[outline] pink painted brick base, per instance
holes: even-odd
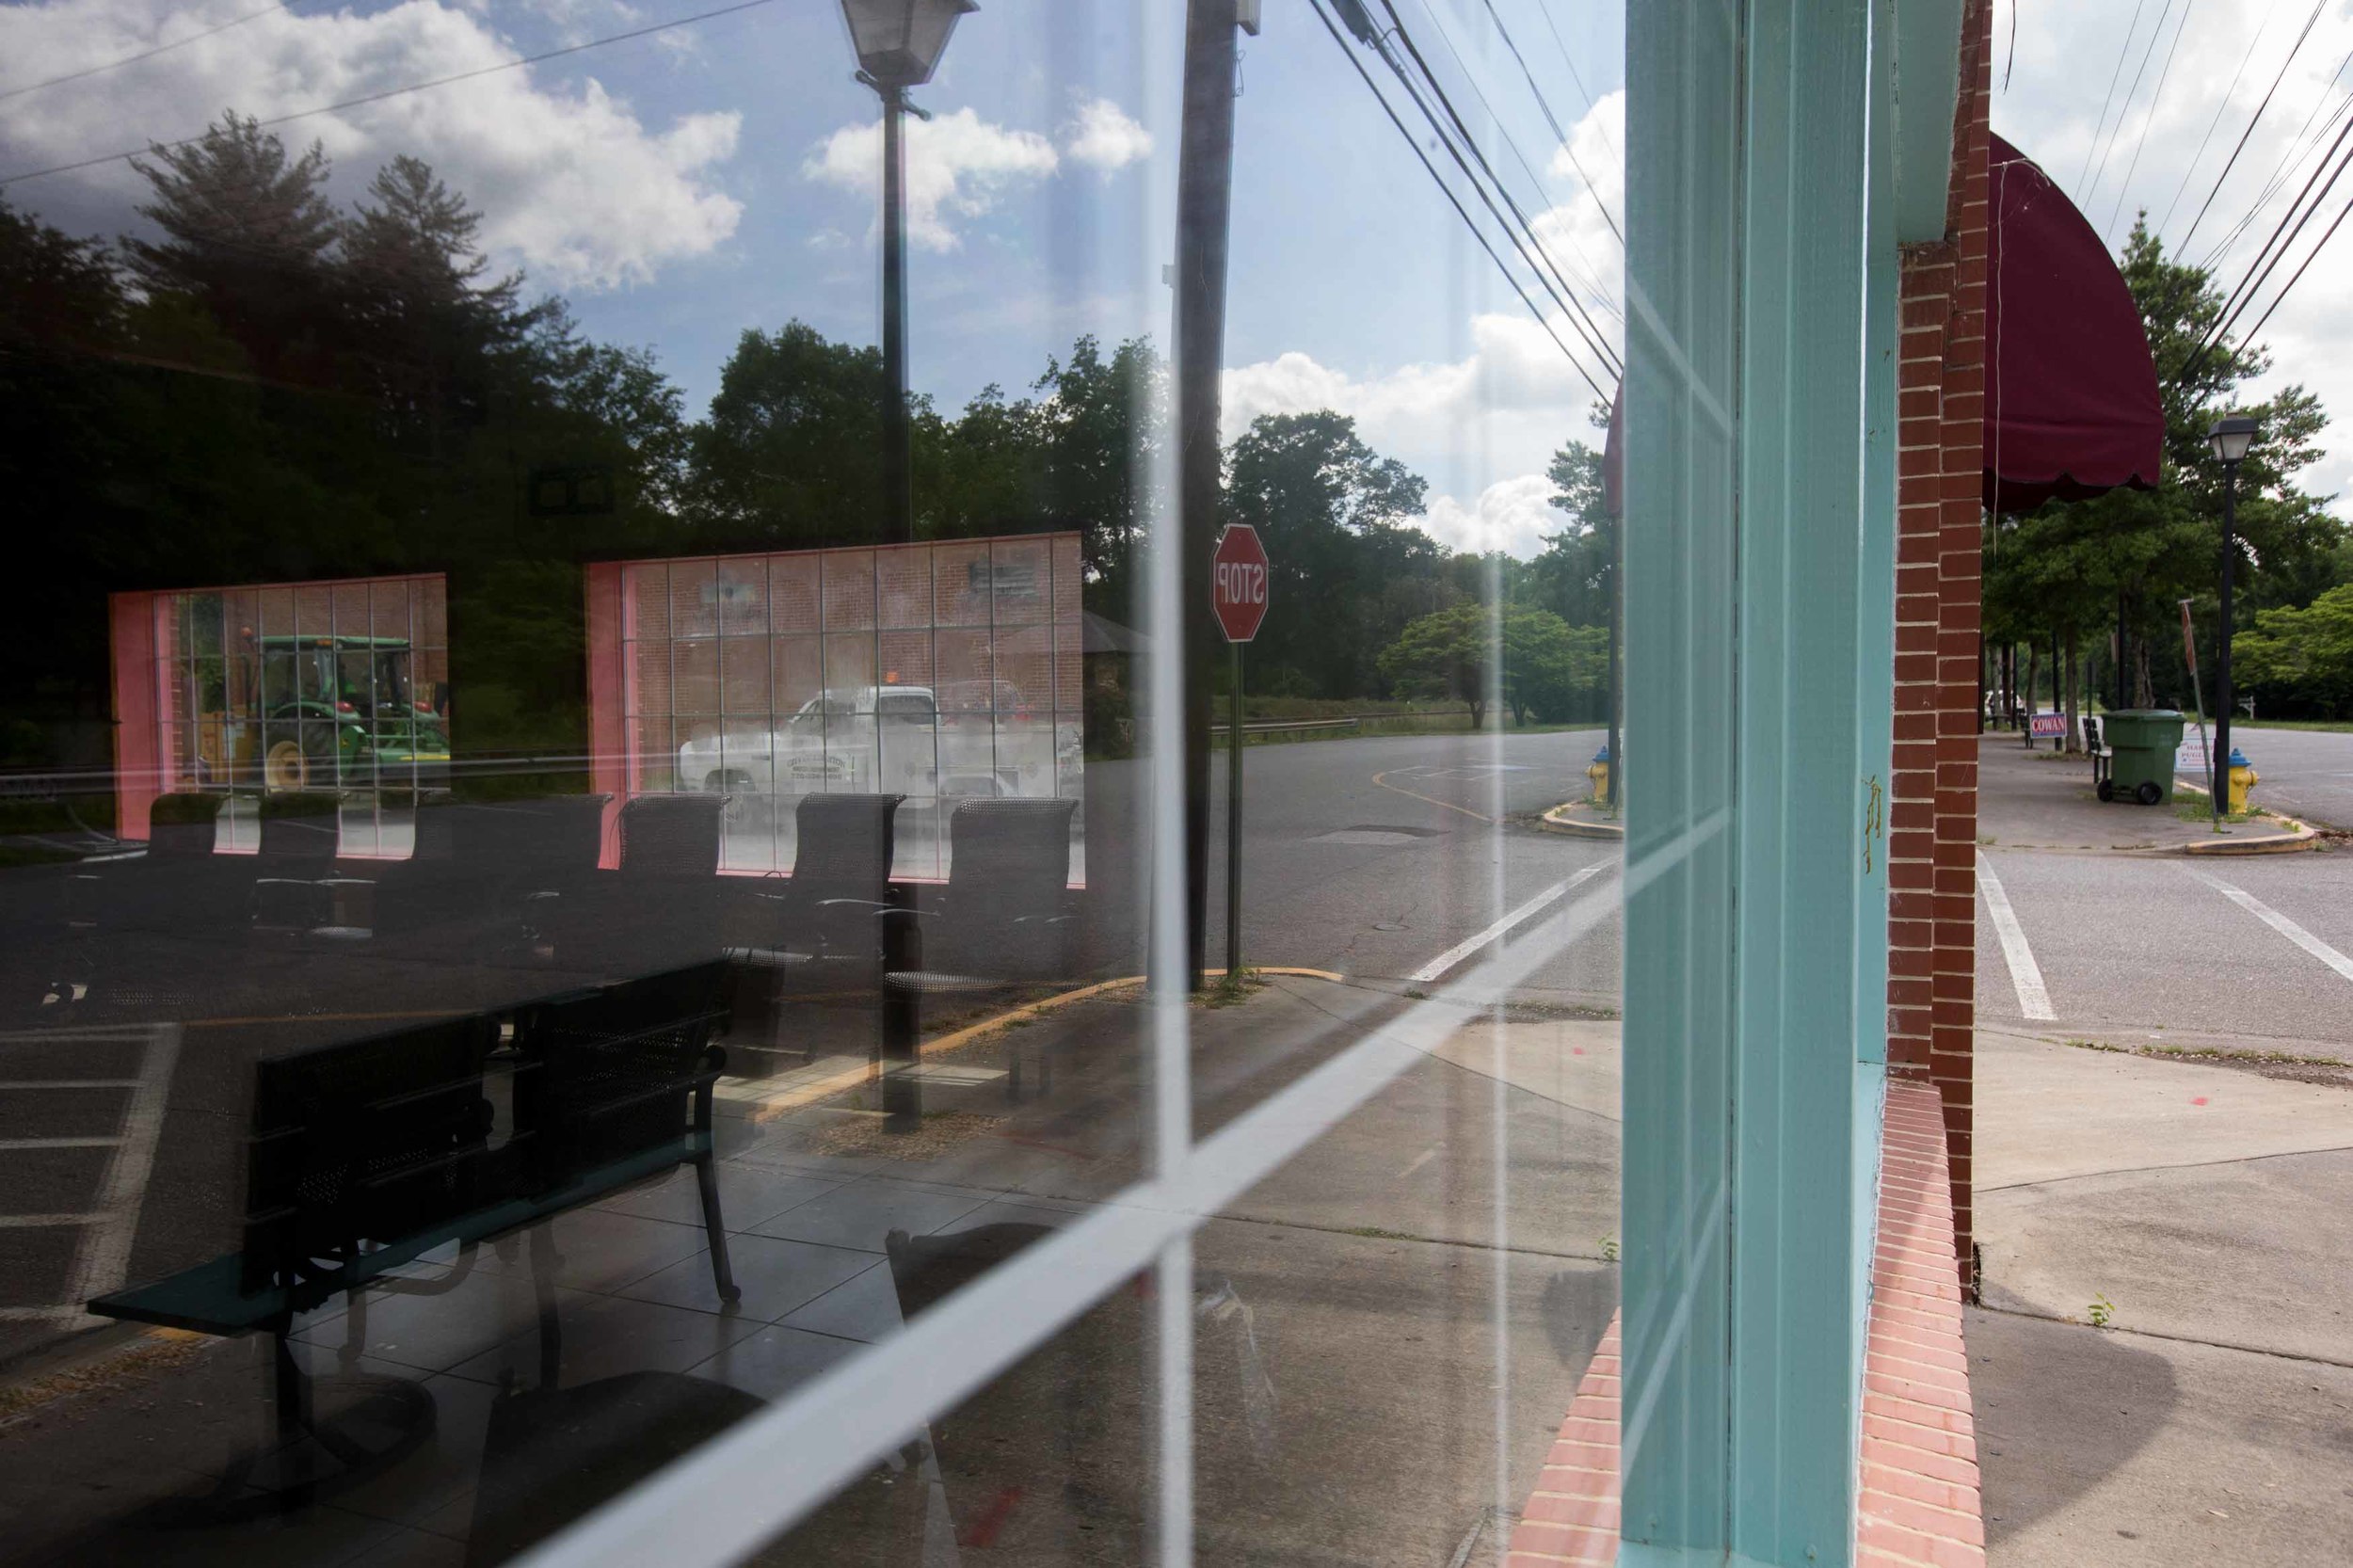
[[[1887,1092],[1864,1399],[1855,1560],[1860,1568],[1984,1568],[1983,1530],[1960,1288],[1953,1257],[1951,1188],[1940,1091],[1929,1081],[1891,1079]],[[1614,1315],[1586,1372],[1509,1544],[1505,1568],[1607,1568],[1616,1559],[1620,1518],[1620,1324]]]
[[[1982,1568],[1986,1558],[1954,1234],[1945,1123],[1939,1088],[1927,1080],[1891,1078],[1887,1089],[1871,1309],[1866,1345],[1856,1560],[1860,1568]]]
[[[1614,1314],[1575,1394],[1560,1432],[1509,1544],[1505,1568],[1532,1568],[1569,1564],[1606,1568],[1616,1557],[1619,1525],[1620,1337],[1618,1318]]]

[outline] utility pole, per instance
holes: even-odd
[[[1209,731],[1214,650],[1210,634],[1211,561],[1220,530],[1221,492],[1220,393],[1229,231],[1238,29],[1241,23],[1238,0],[1189,0],[1182,94],[1174,291],[1178,503],[1183,603],[1177,626],[1165,630],[1160,655],[1182,658],[1189,989],[1199,990],[1206,960],[1209,837]]]

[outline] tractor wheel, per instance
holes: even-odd
[[[300,792],[306,788],[310,778],[310,761],[301,745],[295,740],[280,740],[269,746],[264,761],[264,782],[266,790],[272,792]]]

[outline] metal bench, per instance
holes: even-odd
[[[485,1075],[502,1037],[502,1016],[487,1014],[296,1052],[256,1063],[243,1240],[237,1252],[88,1304],[92,1314],[229,1337],[262,1331],[272,1336],[279,1446],[241,1463],[202,1507],[215,1516],[293,1507],[394,1464],[433,1430],[433,1402],[422,1388],[399,1379],[352,1376],[348,1366],[364,1338],[366,1291],[433,1296],[456,1288],[472,1270],[475,1247],[684,1163],[696,1167],[714,1280],[723,1300],[736,1300],[713,1175],[712,1091],[725,1053],[712,1043],[726,966],[713,963],[535,1002],[514,1015],[513,1128],[500,1142]],[[313,1380],[295,1360],[289,1342],[295,1320],[343,1294],[350,1313],[341,1415],[332,1422],[313,1418]],[[456,1244],[456,1263],[434,1278],[402,1272],[427,1254]],[[552,1329],[553,1284],[536,1268],[544,1322]],[[547,1260],[544,1232],[534,1234],[534,1264]]]

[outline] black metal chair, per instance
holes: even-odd
[[[1016,798],[963,801],[950,818],[951,875],[936,904],[916,911],[920,952],[886,974],[886,986],[926,996],[984,992],[1019,984],[1062,978],[1069,972],[1076,917],[1069,895],[1070,825],[1078,802],[1067,799]]]
[[[890,906],[890,872],[895,852],[894,821],[902,794],[828,793],[804,796],[795,808],[796,844],[792,871],[779,890],[770,890],[777,879],[763,879],[750,904],[746,942],[729,948],[730,959],[758,968],[785,969],[823,963],[848,975],[870,979],[881,963],[883,934],[879,915]]]
[[[788,1027],[786,998],[873,987],[881,969],[887,932],[882,919],[893,905],[889,876],[895,850],[894,822],[901,795],[843,792],[804,796],[795,808],[795,857],[790,878],[763,877],[732,914],[736,929],[726,952],[736,968],[735,1009],[729,1042],[747,1048],[738,1070],[758,1078],[780,1057],[808,1058],[808,1046]]]
[[[618,816],[619,869],[610,872],[588,870],[552,896],[543,894],[526,899],[526,922],[538,945],[565,968],[624,976],[716,958],[724,948],[723,915],[730,890],[718,877],[725,797],[705,794],[635,796],[623,806]]]

